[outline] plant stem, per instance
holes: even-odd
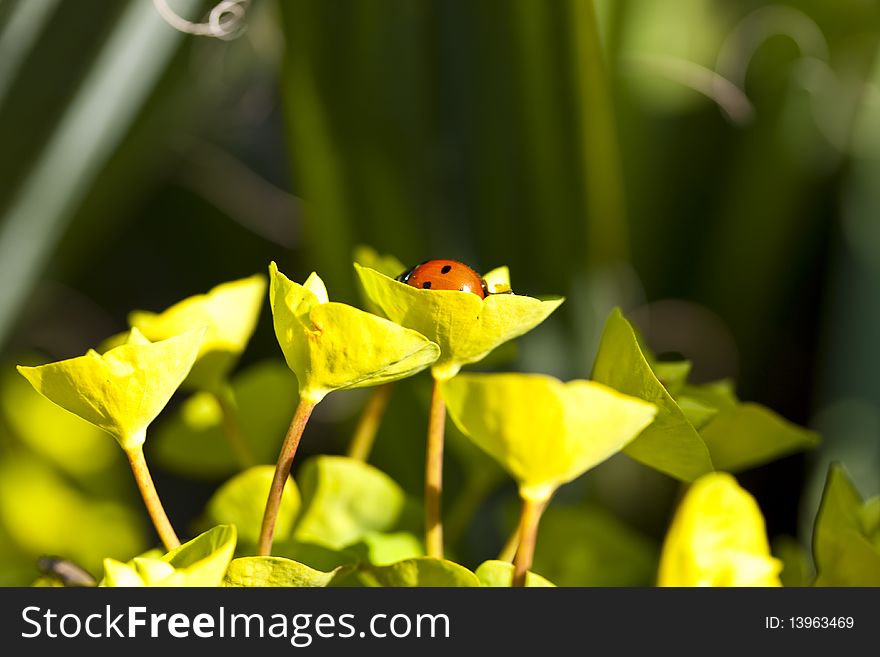
[[[265,509],[261,527],[257,551],[258,556],[268,556],[271,551],[275,527],[285,484],[291,470],[293,460],[303,432],[310,416],[316,404],[300,399],[299,403],[286,435],[280,452]]]
[[[517,525],[511,533],[504,545],[497,559],[501,561],[505,561],[513,563],[521,540],[522,520],[522,513],[520,519]],[[547,501],[540,503],[539,515],[541,516],[549,503],[549,498]]]
[[[426,452],[425,507],[426,547],[427,556],[442,559],[444,554],[443,543],[443,530],[441,516],[441,505],[443,470],[443,457],[446,408],[440,392],[440,382],[434,378],[429,414]]]
[[[137,446],[125,451],[137,484],[150,517],[161,540],[165,547],[169,551],[180,546],[180,542],[169,520],[160,500],[145,460],[142,446]]]
[[[228,443],[239,464],[245,468],[255,465],[256,461],[249,446],[242,433],[235,404],[233,391],[229,388],[214,394],[220,407],[223,429]]]
[[[523,498],[522,513],[521,512],[519,545],[514,560],[514,570],[512,586],[517,587],[524,587],[526,582],[526,575],[532,564],[540,519],[546,504]]]
[[[366,462],[368,459],[375,441],[376,435],[388,404],[393,387],[393,383],[387,383],[372,389],[370,397],[361,415],[348,451],[348,457]]]

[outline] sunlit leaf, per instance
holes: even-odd
[[[208,293],[189,297],[177,303],[160,313],[144,311],[133,311],[128,318],[129,324],[137,329],[152,341],[162,340],[197,328],[206,327],[206,332],[195,363],[186,380],[186,384],[197,389],[216,391],[222,390],[229,373],[246,347],[255,329],[266,291],[266,278],[263,274],[221,284],[211,289]]]
[[[365,267],[369,267],[385,275],[393,278],[398,276],[406,270],[406,266],[395,256],[388,254],[380,254],[372,247],[365,245],[358,245],[354,251],[354,261]]]
[[[511,292],[511,283],[509,269],[507,266],[500,266],[484,274],[483,279],[486,284],[486,288],[490,294],[502,294]]]
[[[314,272],[303,286],[295,283],[280,273],[273,261],[270,267],[271,283],[270,296],[276,335],[288,365],[297,376],[301,397],[313,402],[320,401],[329,391],[375,385],[404,378],[423,370],[438,358],[439,348],[422,335],[392,322],[345,304],[329,302],[322,280]]]
[[[266,502],[274,475],[275,466],[263,465],[250,468],[240,473],[224,483],[209,500],[205,511],[206,521],[211,525],[230,524],[236,527],[240,542],[256,544],[258,539]],[[275,533],[280,539],[286,538],[290,533],[300,506],[300,497],[299,492],[292,478],[288,478],[282,497],[276,522]]]
[[[479,361],[501,344],[526,333],[542,322],[564,301],[561,297],[545,300],[513,294],[492,294],[483,299],[475,294],[451,290],[424,290],[401,283],[372,269],[355,264],[355,268],[368,298],[382,310],[384,316],[425,336],[439,345],[440,355],[432,367],[435,378],[450,379],[465,364]]]
[[[475,574],[454,562],[426,557],[405,560],[386,566],[363,567],[357,574],[362,583],[368,586],[401,587],[480,587],[480,581]]]
[[[677,396],[685,384],[692,368],[692,362],[685,360],[681,361],[673,361],[669,362],[661,361],[651,363],[652,370],[659,381],[673,397]]]
[[[355,544],[352,548],[336,549],[317,544],[300,541],[293,538],[274,542],[272,550],[274,556],[284,557],[301,563],[311,568],[321,571],[328,572],[341,566],[354,565],[362,561],[362,555],[358,554],[357,547],[361,544]]]
[[[175,568],[175,575],[189,586],[214,586],[219,585],[233,554],[237,538],[236,527],[229,525],[220,525],[205,532],[194,539],[167,553],[162,559]]]
[[[753,403],[743,403],[733,408],[719,412],[701,428],[700,433],[710,452],[713,464],[720,470],[735,472],[759,465],[794,452],[815,447],[819,442],[818,434],[793,424],[766,408]]]
[[[714,469],[708,449],[702,439],[652,370],[640,347],[634,331],[619,309],[615,309],[607,321],[593,369],[593,379],[622,392],[649,401],[659,408],[653,423],[625,448],[625,453],[640,462],[684,481],[690,481]]]
[[[221,585],[235,549],[236,541],[236,527],[222,524],[207,531],[161,557],[149,556],[137,557],[125,564],[112,559],[105,559],[103,586],[118,587],[146,586],[171,587],[189,586],[200,587],[213,587]]]
[[[476,570],[475,573],[483,587],[510,587],[512,583],[514,568],[512,564],[507,562],[495,560],[491,560],[482,563]],[[530,570],[526,575],[525,587],[556,587],[553,583]]]
[[[359,555],[362,561],[378,566],[389,565],[404,560],[424,556],[425,550],[419,538],[408,532],[394,532],[390,533],[374,532],[367,532],[359,542],[349,547],[350,551]]]
[[[386,532],[394,528],[404,507],[405,497],[403,490],[384,473],[370,465],[354,459],[336,456],[316,456],[305,461],[297,474],[302,496],[302,507],[294,529],[293,537],[299,541],[313,543],[335,549],[340,549],[359,541],[371,532]]]
[[[229,587],[326,587],[347,567],[340,567],[329,572],[323,572],[286,558],[274,556],[266,557],[245,557],[232,560],[226,573],[223,585]]]
[[[362,266],[370,268],[392,278],[396,278],[406,270],[406,266],[394,256],[389,254],[380,254],[370,246],[360,245],[354,249],[353,258],[355,262]],[[364,308],[371,313],[384,317],[384,313],[365,293],[362,285],[358,280],[358,289]]]
[[[656,410],[653,405],[619,393],[601,384],[582,380],[565,383],[545,375],[507,374],[462,374],[443,384],[443,395],[451,417],[459,428],[479,446],[496,459],[519,483],[522,494],[537,501],[545,501],[558,486],[572,480],[620,450],[651,422]]]
[[[141,343],[135,330],[129,343],[110,350],[103,355],[91,350],[84,356],[35,367],[18,367],[18,371],[29,380],[36,390],[56,404],[113,435],[125,450],[144,444],[147,427],[163,409],[192,366],[205,329],[199,329],[155,343]]]
[[[704,427],[719,413],[719,408],[712,406],[708,406],[697,400],[688,396],[683,395],[676,398],[675,400],[687,421],[698,431]],[[714,466],[724,470],[724,467],[718,465],[713,462]],[[705,442],[705,435],[703,437]]]
[[[712,473],[699,478],[690,488],[682,500],[669,529],[662,550],[658,576],[658,586],[781,586],[779,575],[783,564],[771,556],[763,516],[757,504],[750,494],[739,486],[734,478],[726,473]]]
[[[739,402],[735,392],[734,382],[729,379],[722,379],[717,381],[698,385],[690,384],[684,384],[676,395],[676,399],[684,397],[694,400],[707,407],[723,410],[734,408]]]
[[[813,550],[817,571],[816,586],[880,586],[880,550],[875,537],[866,533],[865,516],[870,514],[876,503],[872,502],[866,505],[843,469],[838,465],[831,465],[821,503],[814,527]]]

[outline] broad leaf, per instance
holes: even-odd
[[[207,293],[189,297],[177,303],[160,313],[133,311],[128,318],[130,326],[138,329],[152,341],[162,340],[201,327],[207,328],[199,353],[186,382],[191,387],[204,390],[219,391],[223,389],[228,375],[245,349],[256,326],[266,292],[266,278],[263,274],[217,285]]]
[[[84,356],[36,367],[18,367],[18,371],[27,378],[37,391],[58,405],[113,435],[125,450],[144,444],[148,426],[162,410],[188,373],[198,352],[205,329],[199,329],[155,343],[150,343],[134,329],[129,343],[110,350],[103,355],[91,350]]]
[[[840,466],[831,465],[814,529],[813,550],[817,571],[816,586],[880,586],[880,547],[877,540],[876,529],[870,534],[865,531],[872,528],[869,516],[873,515],[876,502],[864,503],[858,491]]]
[[[127,563],[105,558],[103,586],[118,587],[154,586],[161,587],[213,587],[221,585],[234,553],[236,542],[235,526],[221,525],[207,531],[161,557],[147,556],[137,557]]]
[[[371,532],[385,532],[394,528],[405,505],[405,493],[395,482],[375,467],[357,460],[338,456],[315,456],[304,462],[297,476],[302,496],[302,508],[292,536],[298,541],[317,544],[334,549],[340,549],[359,541]]]
[[[289,539],[273,543],[272,551],[274,556],[284,557],[301,563],[316,570],[327,572],[346,565],[357,565],[362,559],[355,547],[348,549],[334,549],[312,543],[303,542],[289,537]]]
[[[399,282],[372,269],[355,264],[355,268],[368,298],[390,319],[420,333],[440,346],[440,356],[431,368],[436,379],[446,380],[455,375],[463,365],[481,360],[498,346],[529,331],[541,323],[564,301],[561,297],[545,300],[512,294],[491,294],[484,299],[475,294],[450,290],[424,290]],[[494,279],[500,279],[506,272],[493,274]]]
[[[301,397],[316,403],[332,390],[370,386],[405,378],[424,369],[435,361],[440,354],[438,346],[417,332],[402,327],[388,320],[345,304],[330,302],[322,281],[314,272],[303,285],[292,282],[278,270],[274,262],[270,266],[271,281],[270,298],[274,320],[275,333],[289,367],[297,376]]]
[[[654,422],[624,449],[625,453],[640,462],[684,481],[691,481],[714,469],[707,446],[666,389],[653,372],[639,344],[634,331],[619,309],[615,309],[607,321],[593,369],[592,378],[617,390],[655,404],[659,409]]]
[[[766,463],[794,452],[815,447],[819,442],[818,434],[793,424],[766,408],[753,403],[743,403],[735,407],[721,411],[711,419],[701,428],[700,433],[710,452],[713,464],[720,470],[735,472]]]
[[[656,410],[653,405],[619,393],[603,385],[588,381],[573,381],[566,383],[545,375],[505,374],[462,374],[443,384],[442,392],[451,417],[459,428],[479,446],[498,461],[518,482],[523,495],[537,501],[545,501],[558,486],[574,479],[620,450],[651,422]]]
[[[395,278],[406,270],[406,266],[394,256],[388,254],[380,255],[372,246],[360,245],[354,248],[353,258],[355,262],[362,266],[373,269],[391,278]],[[364,308],[371,313],[384,317],[382,310],[366,296],[362,283],[358,282],[358,289]]]
[[[665,538],[658,573],[658,586],[781,586],[779,575],[783,564],[771,556],[763,517],[757,504],[750,494],[739,486],[734,478],[726,473],[712,473],[702,477],[692,485],[682,500]]]
[[[685,360],[680,361],[655,361],[650,363],[653,371],[660,383],[666,388],[670,395],[677,397],[679,393],[687,381],[689,375],[692,368],[692,362]]]
[[[480,587],[480,581],[475,574],[464,567],[450,561],[425,557],[406,560],[387,566],[362,567],[357,574],[360,580],[365,586],[399,587]]]
[[[490,560],[483,563],[476,569],[475,574],[483,587],[510,587],[512,583],[514,571],[514,567],[511,563],[495,560]],[[553,583],[531,571],[526,574],[525,587],[556,587]]]
[[[425,556],[425,550],[419,538],[408,532],[383,533],[379,532],[368,532],[362,537],[361,541],[349,547],[348,550],[359,555],[361,560],[367,563],[379,566],[388,565],[407,559]]]
[[[340,567],[328,573],[316,570],[296,561],[276,556],[267,557],[245,557],[232,560],[224,578],[223,585],[229,587],[326,587],[347,567]]]
[[[241,542],[254,544],[258,541],[265,506],[275,470],[274,466],[264,465],[247,469],[226,482],[216,491],[207,504],[205,513],[207,522],[211,525],[230,524],[235,526]],[[289,477],[282,496],[274,533],[282,540],[290,534],[300,506],[300,494],[293,479]]]

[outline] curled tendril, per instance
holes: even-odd
[[[775,36],[787,36],[796,44],[803,56],[827,62],[829,58],[829,47],[821,28],[805,13],[795,8],[774,5],[755,10],[742,19],[730,33],[721,48],[717,60],[716,71],[741,89],[745,86],[747,71],[756,52],[766,41]]]
[[[839,147],[844,136],[816,111],[815,102],[822,89],[833,88],[840,82],[829,64],[829,47],[824,34],[816,22],[805,13],[795,8],[773,5],[755,10],[743,18],[730,32],[721,47],[714,68],[708,68],[683,58],[653,54],[632,54],[626,61],[638,70],[648,70],[695,90],[713,101],[734,124],[745,126],[754,119],[755,108],[744,91],[749,68],[756,53],[764,43],[775,36],[785,36],[791,39],[802,53],[795,67],[794,81],[809,92],[814,102],[813,112],[816,123],[830,141]]]
[[[251,0],[224,0],[213,7],[208,15],[207,20],[201,23],[194,23],[179,16],[168,4],[168,0],[153,0],[154,6],[162,18],[170,25],[181,32],[201,36],[207,36],[225,40],[230,40],[240,36],[246,27],[245,19]]]

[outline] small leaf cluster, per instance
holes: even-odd
[[[403,268],[395,259],[363,250],[355,267],[366,310],[332,301],[316,272],[299,285],[270,264],[269,279],[259,275],[227,283],[159,312],[132,311],[129,333],[80,358],[18,369],[39,393],[117,440],[125,451],[144,444],[150,427],[180,386],[189,391],[151,435],[153,457],[165,468],[194,478],[226,478],[205,506],[197,536],[171,551],[144,550],[103,559],[103,586],[510,586],[514,567],[508,560],[488,560],[471,569],[454,561],[424,557],[418,504],[392,478],[371,464],[334,454],[313,455],[299,464],[283,490],[272,556],[254,556],[278,445],[291,411],[302,400],[317,404],[332,392],[399,381],[428,368],[440,387],[454,427],[475,445],[473,472],[494,472],[478,454],[486,454],[514,479],[522,496],[546,506],[559,488],[619,452],[688,486],[660,550],[638,537],[604,509],[548,506],[528,587],[583,583],[584,557],[602,559],[606,569],[641,573],[635,582],[656,574],[659,585],[779,585],[783,562],[772,556],[759,506],[732,475],[818,443],[818,436],[764,407],[737,399],[730,380],[697,385],[689,381],[689,361],[661,362],[643,347],[632,326],[618,309],[609,316],[589,379],[564,382],[541,374],[460,372],[541,323],[564,301],[502,293],[486,296],[412,288],[393,278]],[[880,525],[877,500],[863,501],[839,466],[831,470],[816,525],[814,552],[817,585],[850,585],[880,581]],[[101,455],[93,429],[34,396],[18,393],[47,417],[42,427],[53,439],[36,441],[47,454],[64,455],[65,421],[84,435],[70,447]],[[286,366],[271,359],[236,373],[236,366],[254,331],[267,290],[276,335]],[[251,462],[246,464],[226,439],[231,410]],[[504,266],[485,275],[491,290],[510,292],[510,274]],[[27,417],[19,422],[25,437],[31,424]],[[403,434],[386,440],[412,440]]]

